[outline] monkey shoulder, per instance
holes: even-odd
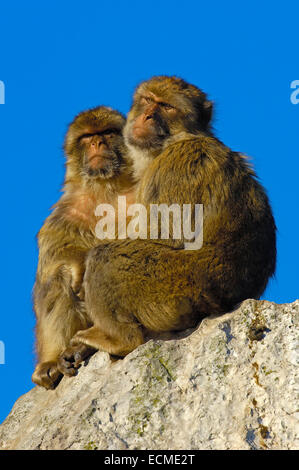
[[[145,190],[148,184],[157,186],[179,184],[184,181],[188,182],[188,186],[201,185],[213,180],[220,175],[228,172],[233,173],[238,169],[239,173],[242,170],[242,164],[240,164],[240,158],[236,152],[232,152],[228,147],[212,136],[203,136],[193,136],[170,144],[159,156],[154,159],[145,172],[142,185]],[[243,164],[243,171],[245,167]]]
[[[211,136],[192,136],[170,144],[153,162],[153,170],[168,171],[172,170],[178,172],[182,171],[193,174],[195,172],[199,172],[208,166],[212,166],[220,168],[227,160],[229,156],[233,153],[230,149],[217,139]]]
[[[192,199],[204,202],[210,201],[212,192],[214,201],[222,204],[229,200],[235,200],[237,195],[248,193],[261,193],[262,189],[256,179],[255,174],[244,155],[233,151],[214,136],[199,135],[186,138],[170,144],[159,156],[155,158],[146,171],[140,186],[140,193],[143,192],[145,202],[166,202],[181,194],[184,200],[187,194]]]
[[[52,212],[47,218],[40,232],[56,231],[58,233],[63,233],[66,238],[74,238],[79,241],[85,237],[89,238],[96,223],[95,210],[98,203],[95,195],[83,190],[76,190],[78,191],[68,194],[64,194],[56,204],[52,208]],[[100,200],[102,200],[104,196],[100,195]]]
[[[38,233],[37,237],[39,250],[39,258],[51,259],[60,258],[67,252],[71,253],[80,252],[90,249],[94,244],[94,235],[85,230],[86,231],[81,230],[79,226],[70,222],[61,215],[58,211],[54,210],[48,217]]]

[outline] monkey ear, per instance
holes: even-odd
[[[203,113],[202,111],[204,124],[205,126],[209,126],[210,122],[212,118],[213,112],[213,107],[214,103],[212,101],[206,100],[205,100],[203,104]]]

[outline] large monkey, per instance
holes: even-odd
[[[68,345],[71,338],[78,331],[92,325],[85,310],[81,287],[85,266],[85,260],[88,250],[100,243],[95,234],[96,222],[95,209],[99,203],[115,204],[118,195],[130,193],[132,186],[131,170],[125,158],[126,150],[121,133],[126,119],[119,113],[107,107],[101,106],[79,114],[70,125],[65,139],[66,175],[63,194],[38,234],[39,258],[34,294],[34,304],[37,320],[36,330],[38,363],[32,377],[34,382],[47,388],[54,388],[62,373],[71,374],[63,361],[58,362],[58,358]],[[89,348],[82,348],[80,359],[89,352]]]
[[[85,279],[86,305],[90,313],[93,324],[91,328],[78,332],[71,341],[74,352],[84,344],[122,357],[144,342],[144,329],[159,332],[183,329],[194,326],[205,315],[230,311],[245,298],[259,298],[275,270],[276,254],[276,228],[267,196],[244,157],[238,153],[232,151],[212,135],[210,124],[212,113],[212,105],[201,90],[176,77],[157,76],[141,84],[137,89],[124,131],[125,139],[134,162],[135,174],[140,180],[137,190],[136,201],[143,204],[203,204],[204,219],[203,228],[203,246],[197,250],[184,250],[184,238],[177,240],[128,240],[107,242],[91,251],[88,258]]]

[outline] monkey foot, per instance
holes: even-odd
[[[68,376],[73,376],[77,374],[77,370],[80,366],[81,361],[82,362],[97,351],[95,348],[94,348],[81,343],[76,345],[68,347],[60,356],[58,359],[57,366],[60,372]]]
[[[57,386],[60,381],[62,377],[62,373],[58,370],[56,361],[51,361],[38,364],[32,376],[32,381],[38,385],[43,387],[47,389],[53,389]]]

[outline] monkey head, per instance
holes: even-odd
[[[205,132],[209,131],[212,114],[212,103],[206,99],[206,94],[196,87],[177,77],[160,76],[156,76],[147,81],[141,83],[137,88],[135,92],[131,109],[128,115],[127,122],[124,129],[124,135],[127,146],[142,150],[147,150],[155,156],[160,151],[164,148],[170,138],[184,132],[192,133]]]
[[[122,135],[122,131],[125,123],[125,117],[120,113],[108,107],[100,106],[89,110],[84,111],[77,115],[69,127],[65,140],[64,148],[67,158],[67,174],[69,178],[80,177],[86,179],[110,179],[119,174],[123,163],[123,156],[125,149]]]

